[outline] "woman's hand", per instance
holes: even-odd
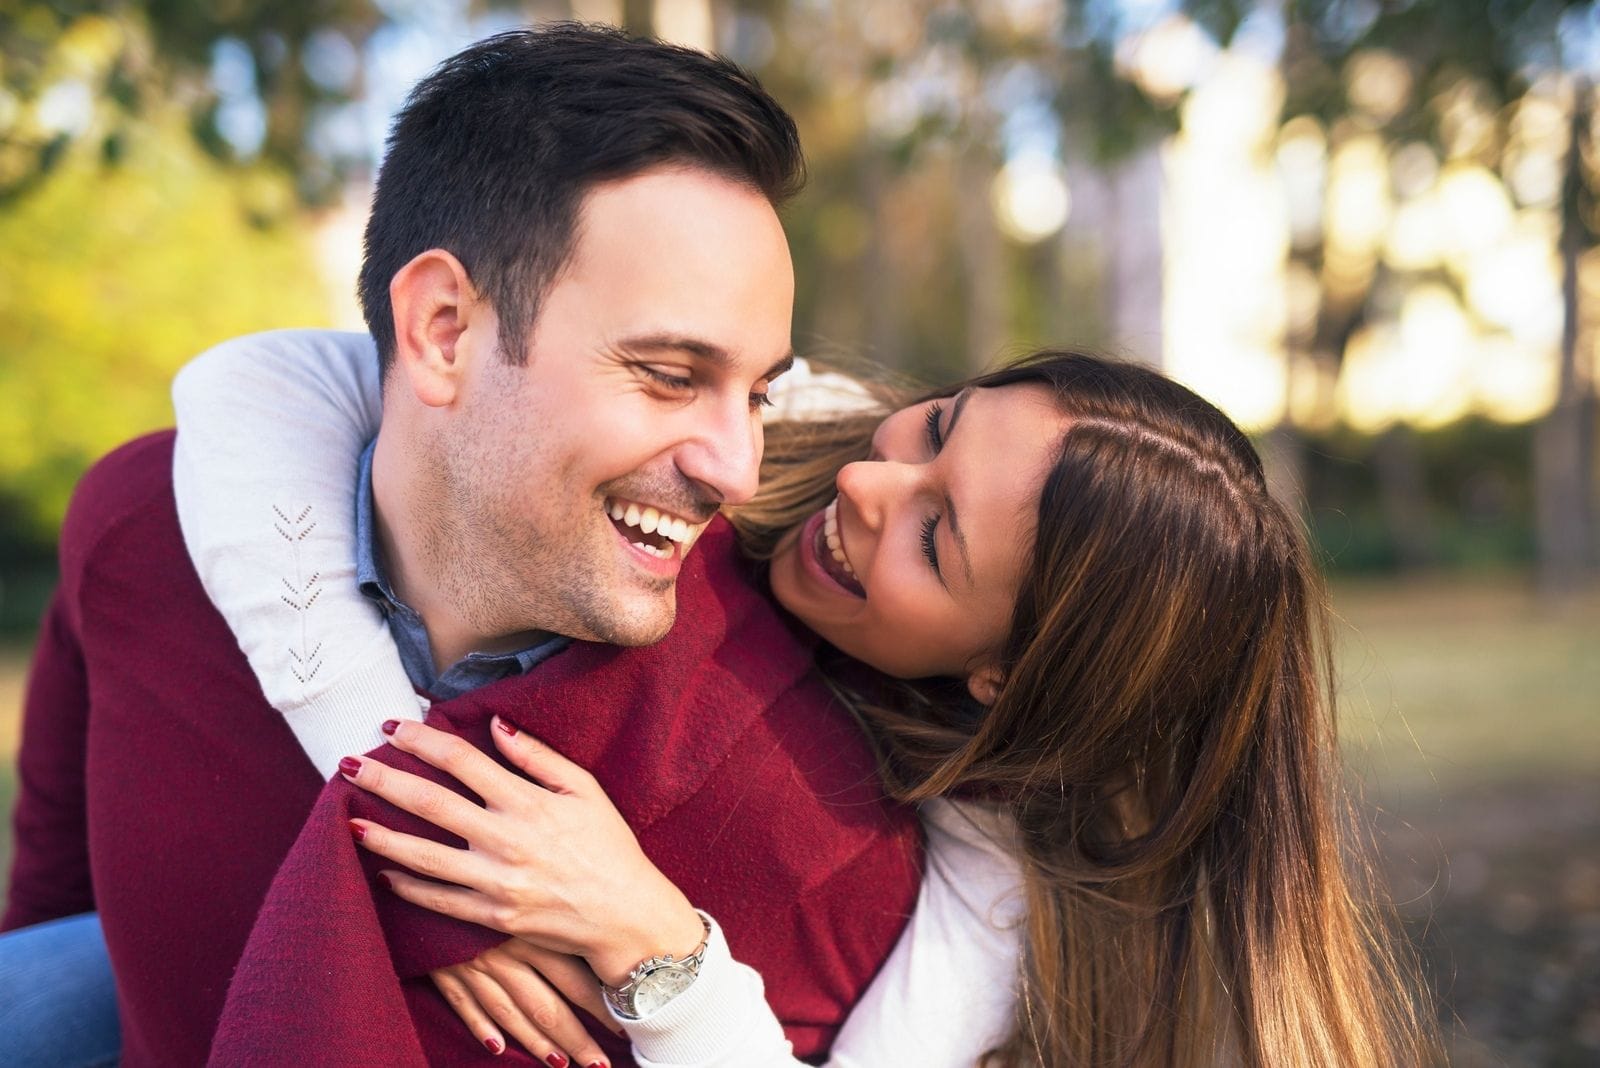
[[[347,780],[468,841],[465,851],[390,830],[368,820],[351,820],[351,830],[364,847],[430,878],[422,879],[400,872],[382,873],[394,893],[417,905],[509,934],[555,951],[584,957],[602,980],[619,986],[633,967],[655,954],[689,955],[703,938],[704,925],[684,895],[645,857],[634,835],[591,774],[496,716],[491,731],[497,746],[528,779],[510,772],[463,740],[419,723],[390,721],[383,726],[393,745],[450,774],[485,801],[483,808],[444,787],[373,760],[347,756],[340,767]]]
[[[587,1068],[604,1068],[609,1063],[569,1005],[576,1004],[601,1021],[609,1021],[597,980],[583,960],[551,953],[514,938],[463,963],[434,971],[431,976],[440,992],[477,1039],[496,1056],[505,1050],[508,1033],[533,1055],[555,1068],[577,1065]]]

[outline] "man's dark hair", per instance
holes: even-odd
[[[562,23],[488,37],[446,61],[414,89],[391,129],[366,231],[358,294],[385,373],[393,361],[396,342],[389,290],[394,275],[417,254],[436,247],[455,255],[498,312],[504,358],[520,364],[544,292],[571,253],[581,197],[596,183],[629,176],[663,163],[697,166],[754,188],[778,207],[804,183],[804,164],[794,120],[750,75],[725,59],[598,26]]]

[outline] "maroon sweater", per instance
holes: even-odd
[[[98,907],[118,980],[126,1066],[202,1063],[248,937],[252,951],[217,1054],[217,1063],[404,1063],[428,1055],[468,1061],[479,1052],[421,976],[502,939],[369,892],[340,816],[372,800],[337,782],[325,790],[281,718],[268,706],[225,624],[205,597],[181,541],[171,494],[171,433],[140,439],[101,461],[81,483],[61,537],[62,580],[43,628],[27,698],[7,929]],[[503,713],[594,769],[656,862],[724,925],[733,952],[759,970],[800,1054],[820,1053],[893,944],[914,902],[919,861],[912,818],[882,801],[862,738],[810,672],[807,646],[740,574],[727,531],[712,528],[687,563],[679,583],[680,623],[662,644],[633,651],[579,643],[529,674],[437,706],[432,720],[487,745],[486,716]],[[390,1014],[359,1026],[337,1006]],[[392,951],[393,971],[374,976],[374,955]],[[393,992],[403,978],[406,1012],[396,1014]],[[275,874],[274,896],[255,924]]]

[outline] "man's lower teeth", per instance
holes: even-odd
[[[658,548],[650,544],[639,542],[632,542],[634,546],[652,555],[662,559],[667,559],[671,557],[672,553],[670,549],[666,548]]]

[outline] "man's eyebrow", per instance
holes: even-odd
[[[684,352],[720,369],[726,369],[736,361],[733,355],[725,348],[713,342],[690,335],[671,333],[655,333],[625,339],[619,343],[619,347],[633,351],[654,352]],[[783,374],[793,366],[795,357],[792,348],[768,369],[762,377],[769,380]]]
[[[975,584],[969,549],[963,532],[960,526],[954,501],[947,491],[944,497],[944,502],[950,530],[958,547],[969,587]],[[943,444],[947,445],[955,430],[965,404],[974,391],[969,387],[959,394],[953,403],[949,422],[942,437]]]
[[[795,356],[792,349],[768,369],[763,378],[769,381],[787,373],[793,366],[795,362]]]

